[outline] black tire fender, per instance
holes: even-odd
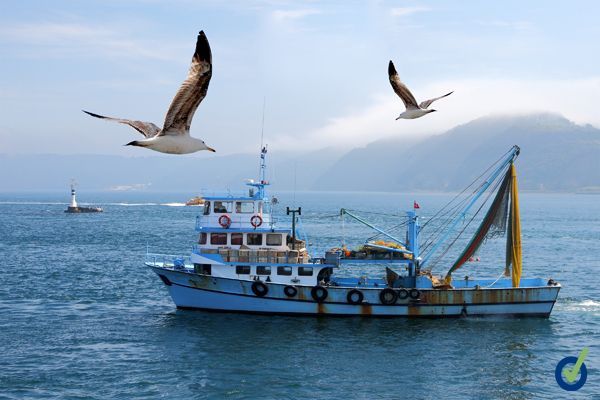
[[[266,284],[261,281],[254,281],[251,287],[252,291],[255,295],[259,297],[263,297],[267,294],[269,290]]]
[[[380,292],[379,297],[379,298],[382,304],[389,305],[395,304],[397,300],[398,296],[397,294],[393,289],[389,288],[385,288]]]
[[[351,289],[347,294],[347,302],[354,305],[362,303],[364,299],[364,295],[361,291],[356,289]]]
[[[328,292],[326,288],[321,286],[316,286],[311,289],[311,295],[314,300],[319,303],[322,303],[328,296]]]
[[[284,287],[284,294],[288,297],[294,297],[297,295],[298,291],[296,287],[287,285],[289,286],[287,286]]]

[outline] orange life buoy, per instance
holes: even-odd
[[[228,228],[231,224],[231,218],[226,214],[219,216],[218,223],[224,228]]]
[[[262,217],[259,215],[255,215],[251,218],[250,222],[253,227],[256,228],[262,225],[263,221]]]

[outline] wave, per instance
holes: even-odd
[[[162,206],[177,207],[182,207],[187,205],[184,203],[178,203],[174,202],[172,203],[165,203],[161,204]]]
[[[108,205],[127,206],[156,206],[160,204],[156,203],[108,203]]]

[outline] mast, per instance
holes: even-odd
[[[419,256],[419,244],[418,240],[419,226],[418,217],[415,211],[413,210],[407,212],[408,221],[407,240],[407,247],[412,253],[412,259],[409,263],[409,277],[415,277],[419,264],[420,259]]]

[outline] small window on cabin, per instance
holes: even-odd
[[[207,242],[207,233],[204,232],[200,234],[199,241],[198,243],[201,244],[206,244]]]
[[[226,245],[227,243],[227,234],[225,233],[211,233],[211,244],[214,245]]]
[[[301,276],[312,276],[313,274],[313,268],[311,267],[298,267],[298,275]]]
[[[243,234],[241,233],[232,233],[231,236],[231,245],[242,245],[243,243]]]
[[[220,214],[227,213],[231,213],[232,211],[232,202],[226,201],[215,201],[214,203],[214,207],[213,209],[214,213],[222,213]]]
[[[257,204],[257,213],[260,214],[263,212],[263,203],[261,202]]]
[[[210,213],[211,202],[209,201],[205,201],[204,206],[203,216],[204,215],[209,215]]]
[[[211,275],[211,264],[194,264],[194,269],[195,273],[200,274],[207,275]]]
[[[281,234],[267,234],[266,237],[266,244],[270,246],[281,246],[283,241],[282,236]]]
[[[254,213],[254,203],[252,202],[236,202],[236,213]]]
[[[287,276],[291,276],[292,274],[292,267],[286,266],[281,266],[277,268],[277,274],[280,275]]]
[[[270,275],[271,273],[271,267],[269,266],[257,266],[256,269],[256,274],[259,275]]]
[[[258,246],[262,245],[262,239],[263,235],[259,233],[248,233],[247,236],[247,245],[251,245]]]
[[[250,266],[242,266],[238,265],[237,267],[236,265],[236,274],[241,275],[241,274],[248,275],[250,274]]]

